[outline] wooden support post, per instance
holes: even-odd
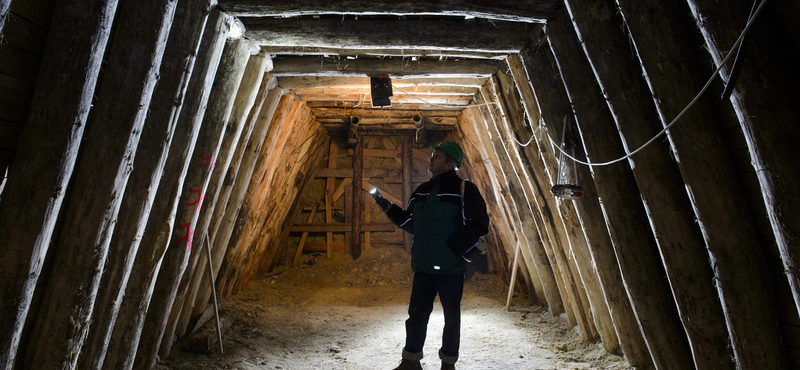
[[[299,262],[300,257],[302,254],[304,245],[308,236],[308,232],[303,232],[302,236],[299,243],[298,247],[293,259],[292,266],[296,266]],[[319,209],[319,204],[315,203],[312,209],[307,222],[310,223],[314,220],[318,207]]]
[[[217,162],[214,166],[206,193],[208,198],[205,202],[195,228],[199,233],[193,239],[194,243],[187,268],[181,279],[185,284],[179,287],[178,297],[182,297],[195,271],[203,276],[206,264],[197,264],[198,256],[203,255],[200,241],[205,241],[205,234],[210,234],[212,245],[216,229],[211,227],[212,223],[218,226],[217,219],[223,216],[233,180],[227,177],[236,173],[232,163],[240,139],[246,126],[253,128],[247,117],[254,104],[261,85],[268,59],[260,54],[246,58],[247,63],[238,89],[232,102],[231,109],[217,157]],[[262,98],[266,96],[266,89],[261,89]],[[227,112],[217,110],[221,115]],[[235,165],[238,169],[238,160]],[[215,260],[222,259],[216,256]]]
[[[521,243],[519,241],[516,245],[511,269],[512,271],[510,275],[509,284],[509,288],[507,296],[506,306],[506,310],[510,310],[512,297],[513,297],[513,293],[515,288],[515,281],[517,276],[518,264],[518,259],[519,259]]]
[[[4,25],[8,15],[11,2],[11,0],[0,0],[0,38],[3,38],[4,31]]]
[[[326,180],[325,202],[326,222],[333,223],[332,206],[336,199],[332,199],[335,187],[335,178],[328,177]],[[339,151],[339,142],[340,138],[336,137],[330,137],[328,160],[328,168],[335,169],[337,166],[337,159]],[[332,251],[331,247],[333,242],[333,235],[331,231],[326,234],[326,243],[328,247],[326,251],[327,260],[332,258]]]
[[[403,204],[397,204],[402,208],[406,207],[414,190],[413,177],[413,165],[414,161],[413,154],[413,142],[411,136],[403,136],[400,143],[402,160],[402,198]],[[412,245],[412,235],[403,231],[403,247],[406,252],[410,254]]]
[[[257,184],[257,194],[253,201],[252,210],[245,223],[244,232],[239,243],[241,247],[237,256],[233,262],[235,267],[228,276],[228,280],[224,288],[234,293],[247,276],[255,272],[265,260],[273,258],[272,247],[267,240],[271,235],[280,233],[277,227],[269,226],[289,213],[282,210],[276,210],[274,202],[278,199],[284,200],[288,190],[281,183],[292,167],[284,164],[292,163],[290,157],[294,152],[302,150],[305,144],[300,138],[304,132],[301,128],[302,115],[310,112],[304,102],[297,100],[293,100],[289,110],[283,120],[292,124],[283,124],[276,136],[267,138],[272,141],[271,150],[264,152],[266,162],[263,176]],[[206,300],[201,302],[199,294],[192,316],[196,318],[202,314]],[[292,150],[285,149],[290,145]],[[304,143],[298,147],[297,143]]]
[[[557,277],[558,265],[551,263],[549,240],[546,232],[542,227],[540,208],[536,205],[531,206],[526,199],[537,199],[526,196],[521,197],[513,192],[506,191],[500,184],[496,176],[492,176],[492,186],[497,200],[502,199],[504,192],[520,199],[526,198],[524,204],[520,201],[516,202],[517,208],[501,213],[503,221],[492,221],[496,224],[503,224],[512,226],[519,225],[520,231],[514,235],[521,235],[526,247],[522,251],[522,255],[528,262],[529,266],[534,266],[534,270],[542,284],[543,290],[542,294],[550,312],[555,316],[569,311],[565,309],[566,296],[560,293],[562,289],[561,282]],[[487,139],[488,131],[482,124],[479,128],[475,122],[480,121],[475,112],[469,111],[465,116],[471,122],[477,136],[482,144]],[[531,167],[527,169],[515,169],[513,173],[524,175],[526,187],[526,189],[537,184],[528,180],[533,171]],[[486,151],[481,157],[491,158],[497,155],[494,150],[488,151],[492,144],[488,143],[479,145]],[[508,218],[515,211],[519,221],[512,221]],[[514,245],[515,242],[504,240],[503,245]],[[510,163],[520,163],[523,161],[519,160]],[[570,322],[574,322],[574,318],[569,318]],[[530,196],[534,191],[529,191]]]
[[[586,229],[597,229],[587,241],[593,262],[603,289],[622,349],[632,366],[652,367],[653,363],[630,304],[620,273],[613,247],[613,243],[638,243],[642,245],[650,243],[651,233],[644,208],[638,200],[639,195],[633,175],[628,164],[624,162],[611,166],[593,167],[579,166],[579,179],[594,179],[582,184],[586,196],[576,203],[582,225]],[[575,113],[579,130],[583,137],[581,142],[593,161],[597,162],[602,160],[621,157],[625,155],[614,121],[599,89],[586,89],[584,82],[595,78],[587,61],[575,56],[584,54],[576,36],[551,39],[550,46],[559,64],[562,77]],[[560,36],[566,32],[563,20],[559,18],[553,25],[555,34]],[[620,227],[616,235],[608,235],[606,222],[628,226]],[[602,210],[598,201],[598,197],[603,199]]]
[[[357,135],[353,158],[353,191],[351,200],[352,202],[352,213],[351,217],[352,223],[352,239],[350,244],[350,253],[354,260],[361,256],[361,228],[363,209],[362,177],[363,173],[363,153],[364,139],[363,135]]]
[[[160,77],[153,93],[153,97],[137,151],[135,165],[120,208],[118,221],[110,246],[105,271],[103,275],[89,334],[80,355],[77,368],[88,369],[101,369],[112,332],[144,230],[169,153],[188,84],[194,65],[195,58],[209,9],[199,6],[177,6],[173,24],[159,73]]]
[[[52,235],[76,161],[93,98],[102,60],[117,6],[117,0],[67,1],[56,3],[54,13],[63,15],[53,20],[39,73],[28,119],[20,139],[20,145],[13,163],[8,170],[9,179],[4,185],[3,196],[0,201],[0,245],[4,246],[4,257],[0,263],[0,314],[4,319],[0,321],[0,369],[11,369],[16,362],[19,343],[25,321],[48,248],[52,241]],[[65,47],[70,49],[69,55],[62,55]],[[3,1],[6,11],[11,2]],[[2,20],[8,13],[2,11]]]
[[[518,176],[522,196],[518,196],[518,210],[524,243],[521,247],[521,254],[526,265],[531,272],[537,298],[549,305],[553,303],[560,303],[558,296],[558,289],[542,243],[538,237],[540,227],[536,222],[532,208],[531,201],[535,202],[535,196],[530,171],[530,166],[526,166],[518,144],[509,142],[512,138],[507,135],[502,135],[507,141],[506,147],[512,158],[511,163],[515,165],[514,173]],[[511,75],[507,75],[503,73],[497,75],[502,90],[505,103],[508,107],[507,118],[503,123],[502,131],[523,133],[524,138],[518,136],[517,140],[526,143],[531,140],[533,133],[529,133],[530,129],[525,127],[525,112],[523,96],[533,97],[533,93],[527,80],[524,70],[517,55],[513,55],[507,58]],[[514,78],[519,78],[520,84],[514,82]],[[527,95],[521,92],[527,90]],[[538,234],[532,237],[533,232]]]
[[[175,297],[180,279],[186,268],[191,250],[202,250],[198,244],[193,248],[198,220],[203,208],[209,207],[205,199],[213,171],[217,164],[224,133],[250,52],[251,46],[250,42],[242,39],[226,40],[226,42],[209,97],[209,102],[203,117],[203,122],[189,166],[176,215],[172,238],[161,265],[143,326],[134,364],[134,368],[150,368],[154,366],[164,328]]]
[[[182,303],[186,292],[194,274],[202,276],[207,268],[207,263],[198,264],[199,255],[206,256],[202,252],[206,236],[212,232],[209,226],[212,222],[213,216],[223,212],[229,191],[221,195],[223,187],[228,191],[230,186],[225,186],[226,175],[234,171],[231,167],[236,145],[246,126],[252,127],[247,121],[247,115],[255,102],[258,88],[261,84],[268,59],[258,56],[247,57],[252,52],[245,49],[253,45],[239,45],[238,60],[231,67],[241,68],[228,75],[224,89],[227,96],[215,96],[213,89],[210,99],[215,99],[215,104],[210,106],[209,112],[212,116],[206,115],[205,120],[227,122],[218,151],[216,163],[212,166],[212,170],[205,193],[211,195],[204,200],[195,229],[199,232],[191,238],[195,244],[191,249],[188,262],[175,285],[179,288],[166,312],[181,311],[175,308],[177,302]],[[161,358],[167,358],[173,341],[161,341],[161,346],[158,351]],[[221,256],[217,256],[212,252],[212,260],[216,261],[215,270],[219,267]],[[170,327],[168,322],[152,329],[165,331],[164,327]],[[164,332],[170,339],[174,333],[169,330]],[[246,60],[247,66],[241,67]]]
[[[695,215],[676,165],[668,154],[670,150],[663,141],[656,142],[629,160],[631,165],[652,226],[658,250],[649,250],[630,243],[615,244],[615,250],[632,304],[656,367],[730,367],[730,362],[719,362],[728,355],[724,323],[720,321],[720,306],[710,282],[712,275],[700,230],[694,222]],[[613,5],[597,1],[580,9],[570,6],[575,25],[581,35],[592,40],[584,45],[600,85],[617,120],[617,126],[622,133],[623,145],[632,150],[653,137],[661,128],[653,101],[638,62],[611,50],[629,50],[629,40],[618,32],[606,33],[613,28],[618,29],[622,19],[613,15],[617,13]],[[671,290],[654,288],[661,275],[654,266],[664,266]],[[674,314],[665,312],[655,315],[656,310],[672,308],[676,303],[683,326]],[[613,16],[599,19],[593,11],[600,11]],[[609,223],[612,233],[618,232],[622,225]],[[688,337],[688,346],[679,342],[682,337]]]
[[[217,271],[217,281],[224,281],[225,276],[222,272],[227,272],[231,257],[236,250],[229,246],[235,227],[244,226],[239,218],[241,213],[247,214],[250,206],[244,202],[245,196],[254,173],[256,163],[263,148],[264,139],[271,125],[272,119],[281,101],[285,90],[278,88],[273,88],[269,93],[263,106],[257,115],[257,121],[250,139],[245,147],[240,166],[241,171],[237,172],[236,181],[233,182],[233,187],[225,208],[225,214],[217,231],[214,235],[213,250],[221,250],[223,259],[221,267]],[[173,313],[170,326],[174,326],[173,333],[183,337],[187,329],[202,277],[194,275],[184,296],[182,308]],[[274,86],[274,82],[269,82],[269,86]],[[219,294],[225,296],[224,291]],[[198,264],[203,262],[201,258]]]
[[[213,9],[208,18],[192,75],[171,148],[141,243],[145,248],[139,248],[120,309],[119,316],[126,319],[115,324],[103,368],[108,369],[130,369],[133,365],[136,350],[140,336],[145,314],[141,308],[149,305],[155,277],[168,243],[177,243],[177,240],[171,241],[169,236],[173,231],[173,214],[177,209],[189,165],[189,160],[194,150],[212,83],[218,65],[229,17]],[[164,232],[168,236],[162,238]]]
[[[234,180],[237,176],[252,136],[262,132],[261,126],[257,125],[259,114],[268,98],[270,91],[276,86],[276,79],[267,74],[263,79],[255,104],[248,116],[246,126],[243,131],[242,136],[232,160],[217,202],[217,203],[225,206],[215,208],[215,214],[212,219],[212,224],[209,231],[211,238],[215,238],[225,218],[224,216],[228,211],[231,194],[236,185]],[[206,256],[202,253],[195,261],[190,260],[187,270],[191,273],[186,273],[182,276],[164,336],[166,339],[174,336],[177,325],[187,294],[195,279],[195,273],[201,273],[207,264],[202,260]],[[225,246],[220,246],[212,241],[212,255],[219,265],[225,254]],[[244,171],[252,171],[252,166],[248,169],[241,168]],[[162,349],[166,346],[166,342],[162,341]]]
[[[37,319],[34,324],[26,355],[25,368],[62,368],[75,367],[89,329],[101,278],[122,199],[132,168],[141,132],[153,92],[175,9],[175,3],[171,1],[152,2],[146,6],[130,1],[122,1],[117,10],[126,16],[121,17],[106,59],[103,79],[97,91],[92,120],[86,125],[84,155],[76,165],[74,182],[71,188],[71,206],[66,211],[63,231],[56,250],[51,275]],[[138,224],[134,234],[140,233],[143,225]],[[150,58],[142,58],[138,53],[143,51]]]
[[[794,102],[800,100],[795,84],[797,80],[796,66],[791,65],[785,46],[780,43],[780,37],[764,16],[769,14],[762,11],[749,32],[751,38],[745,52],[759,58],[749,58],[743,66],[730,101],[739,121],[759,183],[760,188],[784,268],[794,298],[795,308],[800,313],[800,276],[798,272],[800,257],[797,240],[800,240],[800,223],[796,212],[785,212],[800,206],[800,195],[794,189],[800,187],[797,176],[786,176],[781,174],[795,173],[793,162],[785,159],[800,157],[798,117]],[[762,253],[755,245],[742,243],[733,251],[734,245],[726,244],[721,252],[731,254],[713,266],[718,277],[717,287],[725,303],[726,317],[738,365],[744,370],[770,366],[780,368],[780,334],[772,307],[779,302],[770,303],[768,274],[763,270]],[[695,22],[706,42],[705,47],[718,67],[743,28],[750,8],[738,3],[723,7],[715,7],[712,1],[688,0]],[[724,80],[728,80],[730,72],[726,66],[719,72]],[[762,241],[762,248],[772,244],[772,239],[767,243]],[[743,207],[744,202],[730,197]],[[716,259],[720,254],[712,251]]]
[[[249,173],[242,173],[235,183],[241,186],[232,198],[239,206],[228,208],[232,210],[226,213],[226,218],[215,243],[227,244],[223,264],[218,272],[219,288],[220,294],[224,297],[229,296],[233,288],[235,274],[231,271],[241,257],[243,243],[242,239],[246,231],[251,210],[260,204],[260,200],[256,199],[259,195],[260,185],[267,173],[270,154],[275,151],[275,141],[287,122],[287,117],[293,106],[294,95],[284,95],[283,89],[276,89],[276,93],[270,95],[276,103],[267,110],[263,111],[261,120],[269,121],[260,145],[252,145],[253,150],[246,159],[252,165],[242,168],[252,168]],[[187,298],[186,305],[191,307],[183,313],[178,328],[179,332],[185,330],[195,303]]]
[[[717,122],[710,98],[700,100],[682,116],[681,121],[667,132],[684,181],[713,265],[716,288],[707,287],[707,294],[717,293],[716,305],[720,299],[724,305],[722,311],[718,307],[708,315],[725,318],[733,340],[736,357],[745,363],[747,368],[779,368],[786,365],[782,352],[770,349],[781,348],[776,315],[768,307],[773,306],[769,290],[771,281],[766,273],[767,267],[756,231],[740,185]],[[693,35],[693,21],[682,12],[676,11],[673,4],[662,1],[653,1],[646,4],[624,1],[618,3],[626,14],[626,23],[656,103],[662,125],[666,125],[684,109],[686,102],[691,101],[707,80],[695,45],[689,41]],[[708,357],[730,353],[726,329],[723,323],[713,326],[721,334],[717,342],[707,343],[702,336],[696,345],[707,347]],[[695,318],[699,315],[691,315],[693,327],[684,320],[688,332],[701,331],[710,336],[708,323],[696,323]],[[698,360],[695,353],[697,367],[714,367],[714,358]],[[663,55],[679,58],[680,62],[663,65]],[[654,26],[664,30],[656,35],[648,31]],[[759,321],[743,317],[743,313],[757,317]],[[676,80],[669,80],[675,75],[687,76]],[[652,12],[661,13],[656,18]]]

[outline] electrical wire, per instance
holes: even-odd
[[[748,22],[740,35],[735,42],[726,56],[721,62],[719,66],[711,76],[707,82],[700,91],[694,98],[664,129],[638,148],[624,156],[610,161],[599,163],[592,163],[583,161],[573,157],[562,149],[560,143],[555,142],[547,130],[546,126],[542,125],[547,136],[553,145],[564,155],[577,163],[593,167],[610,165],[628,159],[648,146],[668,131],[699,99],[703,95],[714,80],[718,76],[720,72],[732,55],[736,54],[735,50],[740,47],[742,41],[766,2],[766,0],[763,0],[753,14],[748,20]]]
[[[508,136],[512,139],[520,146],[524,147],[530,144],[537,135],[536,130],[543,130],[549,141],[564,155],[577,163],[592,167],[606,166],[620,162],[630,158],[644,149],[666,133],[699,99],[706,91],[730,58],[740,46],[744,37],[750,29],[755,19],[758,15],[767,1],[763,0],[749,19],[742,32],[732,46],[729,52],[703,87],[687,106],[661,131],[652,138],[638,148],[624,156],[613,160],[599,163],[593,163],[580,160],[565,152],[561,147],[560,143],[556,142],[550,135],[547,127],[541,119],[538,127],[534,129],[534,132],[529,140],[524,144],[517,140],[508,129],[507,131]],[[492,105],[501,106],[496,102],[491,102],[469,105],[465,107],[455,107],[451,105],[443,105],[430,102],[396,87],[394,89],[399,91],[417,100],[435,107],[454,110]]]

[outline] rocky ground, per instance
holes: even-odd
[[[189,351],[186,341],[178,342],[167,359],[159,362],[156,369],[205,369],[368,370],[393,369],[399,361],[404,339],[404,324],[411,282],[409,256],[397,247],[380,247],[366,250],[357,261],[339,253],[331,260],[326,260],[324,254],[306,254],[300,267],[280,269],[251,283],[222,306],[222,316],[231,323],[223,338],[224,354],[220,354],[218,344],[208,344],[215,350],[210,352]],[[515,299],[510,312],[505,309],[507,287],[496,275],[474,274],[467,282],[462,308],[462,339],[458,370],[601,369],[619,370],[630,369],[623,358],[606,352],[600,344],[583,342],[580,337],[562,318],[554,317],[541,307],[529,305],[524,297]],[[425,369],[439,369],[438,351],[443,319],[438,302],[431,318],[423,363]]]

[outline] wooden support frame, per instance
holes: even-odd
[[[25,133],[19,139],[32,144],[20,146],[14,163],[7,171],[17,180],[4,183],[3,197],[0,203],[0,223],[5,226],[0,231],[0,244],[7,247],[0,270],[4,298],[0,304],[0,311],[5,319],[0,324],[0,368],[9,369],[14,365],[23,328],[47,251],[51,243],[55,226],[77,158],[77,153],[81,143],[116,9],[116,0],[64,1],[57,4],[54,12],[73,15],[75,17],[57,17],[50,26],[52,34],[48,40],[38,78],[39,83],[33,96]],[[71,53],[69,58],[55,57],[65,45],[69,45]],[[69,117],[54,121],[52,117]]]

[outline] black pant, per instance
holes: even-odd
[[[413,359],[421,359],[423,347],[426,337],[427,326],[437,293],[443,308],[445,323],[442,338],[442,346],[439,352],[440,357],[444,362],[455,363],[458,357],[460,341],[460,332],[461,316],[460,307],[465,279],[465,274],[432,274],[420,272],[415,272],[408,312],[409,317],[406,321],[406,343],[404,349],[404,358]]]

